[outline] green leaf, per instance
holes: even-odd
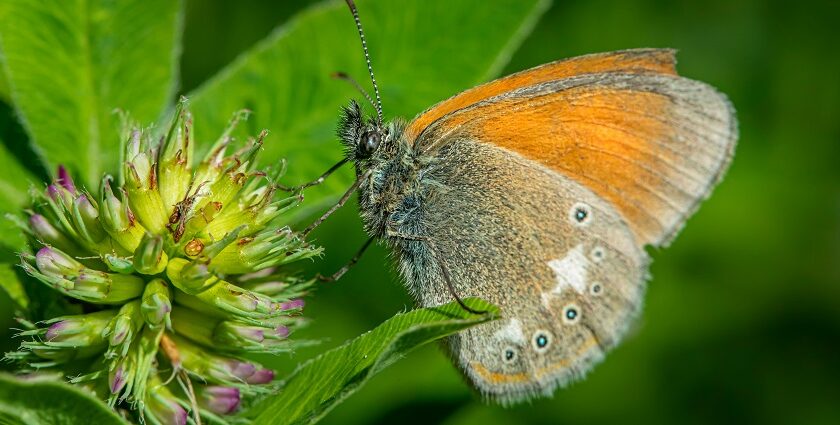
[[[20,165],[14,155],[8,151],[2,141],[0,141],[0,213],[7,212],[16,212],[29,200],[28,189],[36,180],[27,170]]]
[[[12,99],[35,150],[52,170],[58,164],[68,165],[91,187],[97,187],[101,173],[115,171],[119,156],[118,117],[113,113],[116,108],[128,111],[141,123],[152,123],[168,105],[174,93],[181,32],[181,2],[169,0],[82,0],[48,1],[7,0],[0,3],[0,41]]]
[[[290,165],[286,183],[299,183],[313,179],[340,159],[342,151],[334,134],[340,107],[361,96],[348,83],[330,78],[335,71],[346,71],[365,87],[371,87],[354,20],[344,2],[334,1],[310,8],[293,18],[190,95],[198,140],[214,140],[225,126],[234,111],[244,108],[254,111],[251,121],[238,132],[240,136],[257,134],[262,129],[271,130],[262,158],[274,161],[287,157]],[[500,0],[490,7],[482,0],[409,0],[398,2],[379,0],[358,0],[357,4],[366,33],[366,38],[382,96],[386,119],[396,117],[410,118],[435,103],[497,75],[547,6],[547,0]],[[352,177],[348,169],[307,193],[308,206],[316,206],[313,200],[333,197],[344,190]]]
[[[15,265],[8,263],[0,263],[0,290],[4,291],[14,303],[16,310],[21,311],[26,311],[29,306],[29,299],[22,282],[20,280],[14,270]]]
[[[92,395],[53,378],[43,377],[32,377],[25,379],[20,379],[4,374],[0,374],[0,423],[17,424],[69,425],[85,423],[102,425],[115,424],[127,424],[115,412],[102,402],[96,399]]]
[[[263,400],[244,413],[246,417],[253,418],[255,423],[287,424],[294,423],[314,423],[340,402],[363,386],[369,378],[396,361],[415,348],[473,326],[497,318],[497,308],[479,299],[469,299],[464,302],[474,309],[489,311],[483,315],[473,315],[454,303],[432,308],[420,309],[397,315],[373,330],[356,338],[342,346],[329,351],[301,365],[288,379],[278,393]]]
[[[29,199],[27,190],[36,180],[16,159],[7,149],[2,140],[0,140],[0,289],[7,294],[14,304],[15,310],[24,311],[28,309],[29,299],[19,278],[14,269],[17,258],[17,253],[26,249],[25,240],[21,230],[5,215],[10,214],[19,214],[20,210]]]
[[[0,99],[4,102],[9,103],[10,98],[9,95],[9,87],[8,80],[3,72],[0,72]]]
[[[7,294],[14,304],[15,310],[22,312],[28,310],[29,300],[23,285],[14,269],[17,258],[17,253],[26,249],[25,242],[22,232],[15,224],[4,215],[9,214],[17,214],[29,198],[27,189],[34,179],[15,159],[0,141],[0,289]]]

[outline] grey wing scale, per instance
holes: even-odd
[[[416,197],[391,225],[398,232],[423,236],[427,241],[392,239],[408,286],[420,305],[431,306],[452,301],[436,258],[447,268],[458,295],[482,297],[502,307],[502,319],[476,327],[451,338],[448,344],[453,358],[484,395],[502,403],[512,403],[538,395],[550,395],[554,389],[582,376],[611,348],[617,344],[641,308],[648,259],[619,213],[608,203],[582,185],[510,151],[463,138],[441,148],[437,160],[424,169]],[[428,243],[434,244],[437,256],[430,253]]]

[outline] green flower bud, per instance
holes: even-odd
[[[203,209],[208,202],[216,202],[224,206],[232,203],[249,180],[256,176],[261,176],[265,173],[250,171],[254,166],[254,158],[262,147],[262,141],[266,133],[261,133],[260,138],[252,142],[247,146],[239,151],[227,162],[226,167],[223,172],[216,174],[212,180],[207,180],[207,191],[210,193],[202,199],[197,205],[197,209]]]
[[[228,163],[232,162],[230,158],[224,156],[227,148],[233,140],[231,135],[240,122],[247,119],[250,113],[248,110],[240,110],[234,114],[222,134],[208,151],[196,170],[194,181],[200,184],[207,182],[215,181],[217,177],[225,168]]]
[[[189,261],[181,258],[177,258],[169,262],[167,269],[167,276],[176,287],[187,294],[197,294],[208,289],[220,280],[210,272],[207,265],[198,261]]]
[[[143,279],[136,276],[120,274],[109,273],[88,269],[87,271],[79,275],[74,282],[74,289],[67,294],[84,301],[101,304],[120,304],[138,297],[142,294],[145,285]]]
[[[183,99],[177,105],[174,119],[161,148],[158,167],[160,179],[160,194],[164,206],[172,208],[180,201],[185,198],[190,187],[192,172],[191,162],[193,155],[194,143],[190,142],[193,136],[192,119],[191,114],[184,108],[187,100]]]
[[[153,328],[157,328],[163,325],[167,328],[171,328],[171,323],[170,312],[172,311],[171,292],[165,280],[161,279],[155,279],[148,283],[143,294],[142,299],[141,311],[146,323]]]
[[[185,233],[189,235],[208,234],[226,234],[241,224],[241,217],[237,217],[234,221],[238,223],[226,231],[215,233],[210,233],[208,229],[208,225],[216,220],[223,208],[223,206],[220,202],[214,201],[210,201],[203,206],[186,224],[186,228]]]
[[[129,202],[121,200],[115,196],[111,186],[111,176],[106,176],[102,181],[102,197],[100,203],[101,209],[100,214],[101,218],[100,222],[108,234],[127,252],[134,252],[146,232],[144,228],[137,221],[129,205]],[[123,199],[128,198],[123,191]]]
[[[230,357],[216,355],[208,353],[202,348],[179,337],[174,337],[181,355],[182,364],[189,372],[209,382],[241,388],[252,389],[242,384],[266,384],[273,380],[274,374],[271,370],[263,368],[255,363]]]
[[[148,146],[149,135],[134,129],[126,147],[126,161],[124,165],[124,173],[126,185],[126,191],[134,212],[142,225],[152,233],[163,233],[170,213],[163,202],[158,187],[157,167],[154,161],[154,154]]]
[[[188,415],[187,411],[173,394],[163,383],[159,378],[155,376],[151,380],[149,387],[148,394],[146,398],[147,402],[144,407],[147,415],[153,417],[154,421],[163,425],[186,425],[188,422]]]
[[[43,247],[34,258],[37,270],[24,259],[21,265],[28,274],[57,289],[69,296],[85,301],[98,304],[119,304],[137,297],[141,294],[145,285],[142,279],[136,276],[108,273],[88,268],[60,251],[49,247]]]
[[[168,261],[168,257],[164,250],[164,244],[163,237],[149,234],[146,234],[134,252],[134,266],[137,272],[148,275],[154,275],[164,271]]]
[[[66,189],[70,192],[74,194],[78,192],[74,182],[72,178],[67,170],[63,165],[59,165],[57,169],[57,183]]]
[[[303,198],[302,194],[268,203],[264,202],[275,195],[275,190],[262,190],[266,187],[262,187],[257,191],[262,193],[255,201],[250,197],[242,199],[236,208],[227,209],[206,225],[205,232],[209,234],[226,234],[238,227],[245,225],[240,234],[244,236],[251,235],[262,229],[266,225],[300,203]]]
[[[289,350],[293,347],[286,343],[291,330],[286,325],[279,325],[272,327],[253,326],[231,321],[223,321],[216,329],[214,333],[214,341],[222,347],[231,346],[238,347],[244,351],[269,352],[275,352],[283,350]]]
[[[143,324],[143,317],[141,314],[141,304],[140,300],[135,300],[122,306],[117,314],[116,314],[102,331],[102,337],[106,339],[111,347],[105,357],[112,357],[116,356],[123,357],[127,355],[131,343]]]
[[[251,325],[235,321],[218,319],[184,307],[176,307],[172,313],[174,328],[175,332],[201,345],[227,351],[270,352],[275,353],[289,350],[293,348],[287,339],[291,329],[285,324],[266,324],[263,326]],[[287,324],[295,323],[290,320]]]
[[[157,356],[160,342],[164,333],[164,327],[154,329],[146,326],[137,338],[133,346],[134,356],[133,375],[134,373],[133,385],[130,390],[129,397],[129,401],[143,405],[150,379],[155,379],[155,366],[157,363]]]
[[[206,290],[195,295],[190,295],[180,292],[176,293],[176,302],[199,311],[219,317],[229,317],[236,318],[245,322],[259,324],[263,321],[271,319],[287,313],[287,310],[296,310],[300,308],[280,302],[275,302],[268,296],[241,288],[223,280],[220,280]]]
[[[125,400],[132,392],[133,386],[135,379],[135,358],[132,356],[118,357],[116,361],[108,372],[108,386],[110,393],[108,400],[108,404],[112,406],[118,401]]]
[[[225,274],[237,274],[246,273],[265,268],[278,266],[292,262],[320,255],[322,250],[308,245],[288,228],[277,230],[266,230],[253,237],[240,238],[236,243],[227,246],[211,260],[210,267],[217,272]]]
[[[66,252],[78,253],[82,251],[77,245],[62,232],[52,225],[46,217],[40,214],[32,214],[29,219],[29,227],[32,233],[38,241],[49,246],[54,246]]]
[[[198,403],[201,407],[219,415],[229,415],[234,413],[238,408],[241,402],[241,393],[239,389],[234,387],[220,386],[208,386],[204,387],[199,387],[198,395]]]
[[[47,198],[46,198],[52,210],[57,217],[64,217],[64,211],[70,210],[72,207],[73,201],[75,197],[75,193],[58,184],[52,184],[47,186],[46,192]]]
[[[90,200],[87,195],[83,194],[74,199],[72,215],[75,228],[80,237],[89,245],[94,245],[101,242],[105,238],[106,234],[99,222],[98,217],[99,213],[97,208]]]
[[[240,284],[243,288],[266,295],[277,301],[280,301],[301,298],[308,294],[310,287],[315,283],[315,279],[306,280],[298,277],[290,276],[269,276],[268,278],[241,282]]]
[[[44,343],[54,345],[58,345],[74,347],[94,345],[104,341],[101,335],[101,330],[104,329],[117,312],[116,310],[103,310],[105,311],[76,316],[68,316],[52,319],[45,323],[51,324],[44,334]]]
[[[123,258],[109,253],[107,254],[103,254],[101,258],[108,268],[112,271],[124,274],[130,274],[134,272],[134,268],[133,261],[129,258]]]
[[[43,273],[63,276],[68,277],[76,277],[87,269],[84,265],[77,261],[73,258],[56,249],[48,247],[45,247],[40,249],[36,255],[35,260],[38,269]]]
[[[19,336],[36,336],[38,339],[21,343],[21,351],[28,351],[39,357],[50,360],[56,363],[62,363],[76,359],[90,357],[101,352],[107,344],[102,335],[102,331],[116,314],[117,310],[107,310],[99,312],[81,315],[59,317],[45,322],[50,327],[21,332]]]

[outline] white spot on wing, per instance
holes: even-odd
[[[541,300],[543,305],[546,309],[550,309],[550,305],[552,293],[548,292],[541,292]]]
[[[579,293],[583,293],[587,287],[587,270],[589,262],[583,251],[583,245],[579,244],[573,248],[561,259],[555,259],[548,262],[548,266],[554,271],[557,280],[557,284],[551,294],[560,294],[565,288],[570,287]]]
[[[509,321],[507,325],[497,331],[494,335],[496,338],[508,341],[519,344],[523,344],[525,342],[525,338],[521,323],[518,319],[514,318]]]

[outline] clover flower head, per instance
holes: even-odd
[[[284,169],[258,169],[257,158],[267,133],[239,144],[229,135],[238,122],[248,117],[244,111],[236,114],[223,134],[200,159],[196,156],[192,117],[183,99],[177,106],[172,123],[162,134],[126,121],[122,169],[117,176],[103,176],[98,193],[76,185],[67,169],[59,167],[56,179],[43,190],[34,191],[28,221],[20,223],[30,240],[32,253],[22,253],[20,265],[27,274],[58,293],[75,312],[35,322],[20,320],[27,328],[18,334],[24,339],[18,351],[6,354],[7,359],[18,361],[25,370],[58,369],[74,383],[88,387],[110,403],[135,411],[139,419],[162,424],[184,424],[194,415],[216,418],[234,413],[246,397],[265,390],[275,373],[244,356],[249,353],[274,353],[288,351],[303,343],[289,339],[292,333],[306,323],[302,316],[303,300],[313,282],[293,273],[288,265],[321,255],[321,251],[282,223],[284,214],[303,200],[299,194],[285,194],[275,182]]]

